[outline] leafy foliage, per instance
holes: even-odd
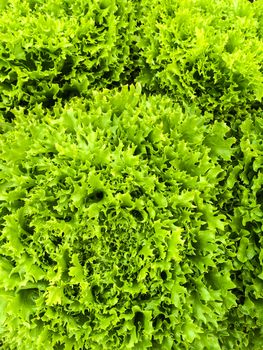
[[[263,93],[262,86],[263,82],[262,65],[263,58],[262,41],[262,1],[258,2],[256,10],[248,1],[236,1],[222,0],[213,2],[188,0],[184,1],[146,1],[141,9],[141,34],[138,39],[138,45],[141,50],[141,63],[142,67],[139,80],[152,91],[156,89],[172,94],[177,100],[182,98],[198,103],[205,110],[212,110],[218,115],[256,107],[258,101],[262,101]]]
[[[117,349],[207,350],[250,349],[261,350],[263,341],[263,241],[261,235],[263,224],[263,175],[262,61],[263,55],[262,32],[262,2],[220,0],[212,3],[205,0],[169,1],[124,1],[17,0],[1,2],[0,67],[1,71],[0,136],[0,343],[3,350],[54,349],[76,350]]]
[[[135,25],[135,14],[131,1],[109,1],[105,0],[97,1],[71,1],[67,0],[51,1],[12,1],[1,15],[0,26],[1,32],[0,36],[1,44],[0,54],[1,60],[1,82],[2,100],[0,107],[7,119],[17,105],[28,106],[41,101],[44,107],[52,107],[59,100],[66,100],[74,96],[87,95],[87,90],[94,86],[99,87],[110,86],[124,79],[129,71],[130,57],[130,46]]]

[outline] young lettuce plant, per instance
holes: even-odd
[[[95,92],[90,100],[74,98],[64,106],[58,104],[48,113],[38,104],[26,116],[22,108],[16,110],[13,128],[6,128],[1,137],[1,243],[0,254],[1,335],[4,349],[52,348],[79,349],[134,349],[172,349],[175,344],[196,349],[206,349],[213,339],[213,349],[218,349],[227,337],[236,342],[236,336],[227,331],[229,309],[236,308],[236,298],[232,291],[236,286],[230,279],[232,263],[224,248],[230,234],[225,229],[228,222],[227,216],[219,211],[217,200],[221,193],[219,184],[227,175],[219,161],[228,162],[234,150],[232,146],[235,140],[227,137],[228,128],[222,121],[211,125],[195,108],[185,105],[183,109],[168,97],[159,95],[148,97],[141,93],[140,86],[119,90]]]

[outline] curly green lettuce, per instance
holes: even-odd
[[[182,348],[205,349],[212,342],[217,350],[227,336],[233,336],[227,330],[227,312],[236,306],[236,298],[232,291],[235,286],[230,277],[232,263],[225,255],[225,243],[228,238],[227,217],[218,210],[217,200],[220,190],[219,184],[227,175],[219,161],[227,161],[233,152],[235,139],[227,137],[228,127],[221,121],[211,126],[196,108],[186,106],[182,109],[169,98],[160,95],[146,97],[137,86],[115,91],[94,92],[92,100],[73,99],[64,106],[58,103],[50,113],[44,113],[39,104],[26,115],[23,108],[18,109],[13,127],[7,128],[1,138],[1,222],[2,226],[0,256],[1,282],[0,286],[2,318],[1,332],[3,341],[11,349],[45,348],[86,349],[172,349],[176,344]],[[214,146],[220,138],[222,146]]]

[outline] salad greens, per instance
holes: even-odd
[[[0,308],[0,347],[4,350],[98,350],[147,350],[211,350],[246,349],[261,350],[263,342],[263,141],[263,118],[262,109],[263,87],[263,2],[259,0],[252,3],[246,0],[172,0],[75,0],[13,0],[0,1]]]

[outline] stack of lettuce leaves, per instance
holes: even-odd
[[[158,350],[263,350],[263,44],[263,1],[231,0],[74,0],[2,0],[0,6],[0,348],[4,350]]]

